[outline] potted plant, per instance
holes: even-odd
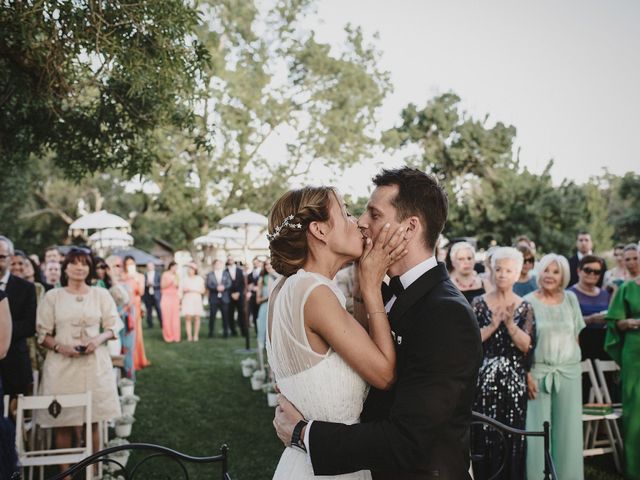
[[[264,383],[264,382],[266,375],[264,371],[262,370],[256,370],[253,374],[251,378],[251,384],[252,390],[256,391],[261,389]]]
[[[107,454],[108,459],[118,462],[122,467],[114,463],[108,462],[104,462],[105,469],[110,472],[108,477],[102,476],[103,480],[107,478],[116,479],[122,478],[120,476],[116,476],[112,472],[118,471],[126,466],[130,454],[130,450],[122,450],[115,452]],[[128,445],[129,443],[126,439],[120,438],[111,439],[107,444],[107,448],[124,445]]]
[[[267,402],[269,407],[275,407],[278,405],[277,400],[277,393],[275,387],[275,383],[270,382],[263,385],[263,390],[267,395]]]
[[[132,425],[135,420],[133,416],[129,415],[125,415],[115,420],[115,433],[117,437],[124,438],[128,437],[131,433]]]
[[[135,412],[136,406],[140,399],[140,397],[133,395],[129,395],[125,396],[120,397],[122,412],[125,415],[129,415],[133,416]]]
[[[134,393],[135,382],[133,380],[126,378],[121,378],[118,385],[120,389],[120,392],[122,396],[126,396],[133,395]]]
[[[242,373],[243,377],[247,378],[251,377],[258,364],[256,360],[252,358],[245,358],[245,359],[241,361]]]

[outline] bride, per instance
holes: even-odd
[[[395,379],[395,349],[381,293],[381,285],[386,271],[391,264],[406,255],[403,227],[392,233],[388,224],[374,241],[363,237],[354,218],[348,212],[340,196],[332,187],[306,187],[287,192],[274,204],[269,217],[269,237],[272,265],[283,277],[274,288],[269,304],[267,346],[269,362],[280,390],[306,418],[350,424],[357,423],[370,385],[380,389],[389,389]],[[332,280],[341,267],[354,259],[359,259],[358,276],[362,298],[367,315],[360,323],[345,310],[345,297]],[[283,452],[274,475],[274,479],[301,479],[314,478],[312,467],[303,448],[289,446]],[[362,471],[328,478],[351,479],[371,479],[369,471]]]

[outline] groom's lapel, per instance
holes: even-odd
[[[438,265],[428,271],[411,284],[395,301],[390,311],[390,320],[392,330],[398,334],[404,330],[412,319],[410,318],[405,318],[405,313],[418,301],[430,291],[438,284],[448,278],[448,274],[444,263],[438,263]]]

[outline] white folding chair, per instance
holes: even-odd
[[[612,373],[620,371],[620,367],[612,360],[601,360],[597,359],[594,361],[595,365],[595,371],[597,376],[602,397],[605,403],[611,404],[614,410],[607,420],[611,424],[618,447],[619,451],[623,451],[623,440],[618,425],[618,421],[622,416],[623,413],[622,404],[618,403],[613,403],[611,398],[605,373]]]
[[[39,396],[19,396],[17,404],[16,425],[16,447],[19,463],[22,468],[39,466],[41,479],[43,476],[43,467],[50,465],[72,464],[78,462],[91,455],[93,451],[92,444],[92,407],[91,391],[82,394]],[[74,407],[83,407],[85,414],[85,447],[32,450],[27,450],[25,443],[25,429],[36,427],[33,420],[29,426],[25,420],[24,410],[32,410],[32,418],[38,417],[34,411],[41,410],[47,410],[54,400],[58,402],[63,409]],[[86,468],[86,479],[91,480],[93,468]]]
[[[620,457],[616,440],[609,420],[615,420],[615,414],[589,414],[583,413],[583,425],[585,426],[583,448],[583,456],[585,457],[601,455],[611,453],[617,470],[621,471]],[[592,363],[589,359],[581,362],[582,373],[588,375],[590,385],[589,402],[605,403],[596,378]],[[605,427],[605,438],[598,439],[599,427],[602,423]]]

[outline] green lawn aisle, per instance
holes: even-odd
[[[202,338],[196,343],[164,344],[159,327],[144,330],[146,353],[153,365],[137,373],[136,394],[142,398],[136,410],[131,442],[147,442],[169,447],[189,455],[202,456],[217,454],[221,444],[226,443],[230,446],[229,458],[231,475],[234,480],[242,480],[271,478],[283,449],[272,427],[273,409],[267,406],[265,393],[251,391],[249,379],[241,377],[240,361],[247,356],[235,352],[244,347],[244,340],[239,338],[221,339]],[[176,478],[176,470],[170,469],[167,462],[151,461],[150,469],[145,468],[143,478]],[[189,470],[191,480],[218,478],[219,467],[215,466],[216,475],[201,465]]]

